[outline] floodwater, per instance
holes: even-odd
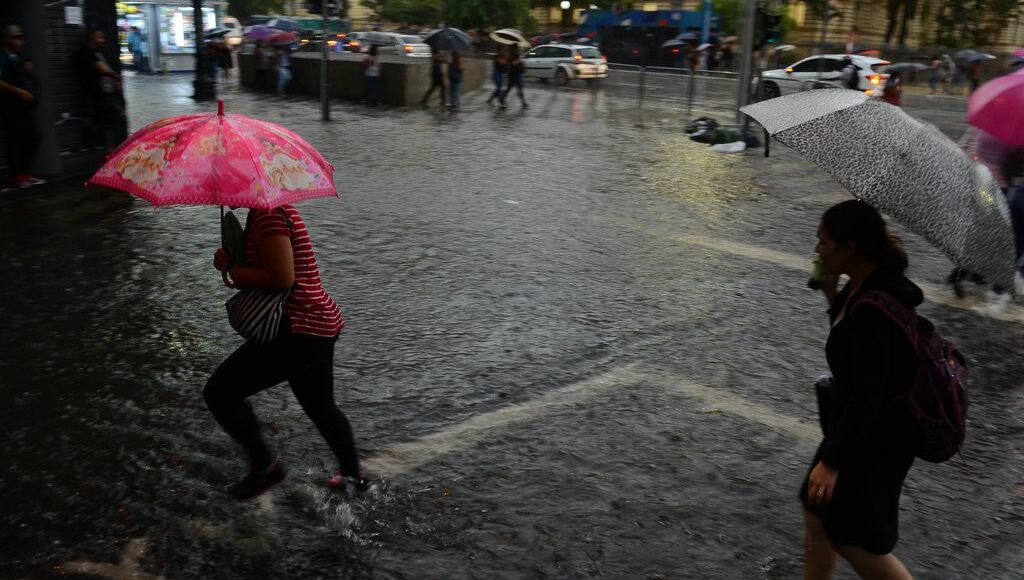
[[[153,208],[124,194],[72,184],[0,199],[1,423],[5,432],[0,484],[0,578],[41,578],[74,575],[186,578],[795,578],[801,575],[801,520],[795,494],[818,438],[812,383],[825,370],[823,301],[804,287],[818,215],[845,195],[841,187],[790,150],[723,156],[685,138],[680,111],[662,106],[637,114],[632,102],[606,92],[531,85],[529,110],[487,108],[484,90],[466,96],[462,114],[335,104],[333,122],[323,125],[315,101],[262,99],[231,87],[224,94],[227,110],[280,122],[309,139],[336,167],[341,198],[303,202],[324,280],[348,320],[335,356],[337,393],[377,489],[361,497],[327,491],[321,483],[333,470],[329,452],[285,386],[252,397],[269,442],[291,471],[286,484],[255,502],[235,503],[220,491],[244,473],[240,453],[205,410],[200,391],[212,370],[240,342],[227,325],[222,304],[230,295],[210,263],[219,235],[216,207]],[[962,457],[942,465],[917,464],[906,484],[899,555],[920,578],[1017,578],[1024,567],[1024,420],[1021,303],[982,313],[983,288],[959,302],[941,284],[949,264],[923,241],[906,234],[913,276],[929,293],[923,311],[968,354],[972,367],[970,432]],[[188,78],[131,79],[127,86],[133,128],[166,115],[210,109],[190,101]]]

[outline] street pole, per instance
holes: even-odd
[[[736,124],[742,123],[745,116],[739,109],[749,103],[750,93],[750,84],[752,76],[752,69],[754,34],[757,5],[757,0],[746,0],[746,16],[743,23],[743,30],[741,40],[743,46],[740,77],[737,92]]]
[[[701,39],[702,44],[710,42],[710,31],[712,11],[712,0],[704,0],[703,7]]]
[[[823,0],[822,13],[822,30],[821,39],[819,45],[819,55],[824,55],[826,42],[829,17],[829,5],[828,0]],[[819,82],[823,75],[825,62],[823,58],[819,58],[817,76]]]
[[[322,1],[322,32],[320,73],[321,79],[321,89],[320,93],[322,120],[325,122],[330,121],[330,108],[328,98],[328,79],[327,74],[328,54],[328,1]]]
[[[213,100],[216,96],[216,88],[215,81],[209,73],[209,67],[211,63],[206,62],[207,56],[204,52],[204,27],[202,7],[202,0],[192,0],[193,9],[195,42],[195,78],[193,83],[194,89],[193,99],[197,101],[206,101]]]

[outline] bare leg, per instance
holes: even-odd
[[[805,565],[804,576],[805,580],[827,580],[831,577],[836,565],[838,556],[826,536],[823,525],[818,517],[804,509],[805,527]]]
[[[851,564],[860,577],[869,580],[913,580],[912,576],[899,559],[892,553],[881,555],[875,554],[856,546],[835,546],[836,550]]]

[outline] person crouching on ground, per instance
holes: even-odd
[[[805,578],[829,579],[841,554],[862,578],[911,579],[909,572],[892,552],[897,540],[899,502],[902,486],[915,455],[916,425],[908,410],[891,400],[913,387],[917,368],[916,355],[904,331],[875,304],[856,303],[857,294],[869,290],[886,292],[910,309],[923,302],[923,292],[903,274],[909,263],[898,241],[889,234],[880,213],[862,202],[853,199],[827,209],[819,225],[817,251],[827,276],[822,288],[828,298],[831,329],[826,345],[826,356],[833,377],[832,386],[818,390],[823,437],[799,493],[805,517]],[[850,280],[837,294],[837,280],[845,273]]]
[[[369,486],[361,474],[351,426],[335,402],[333,375],[334,347],[344,323],[339,307],[323,288],[308,231],[298,211],[291,204],[272,210],[249,209],[244,235],[247,266],[233,265],[223,247],[214,254],[214,268],[230,276],[239,289],[260,289],[274,292],[292,290],[284,305],[284,316],[277,337],[266,345],[247,340],[214,371],[204,390],[206,404],[224,430],[241,445],[248,455],[250,465],[249,474],[226,490],[239,500],[257,497],[285,479],[287,470],[274,457],[262,438],[256,416],[245,399],[284,381],[288,382],[297,400],[332,449],[341,469],[326,482],[329,487],[340,487],[347,481],[361,491]]]

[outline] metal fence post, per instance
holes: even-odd
[[[690,69],[689,76],[687,104],[687,118],[689,119],[692,115],[692,108],[694,93],[694,87],[696,79],[696,71]]]

